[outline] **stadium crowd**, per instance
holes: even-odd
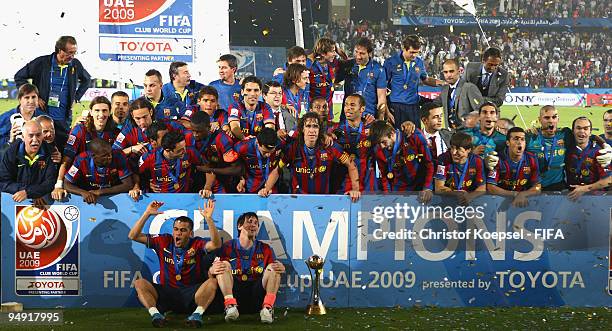
[[[480,50],[486,48],[488,44],[500,47],[505,54],[509,54],[505,62],[510,74],[510,87],[529,87],[534,88],[553,87],[612,88],[612,57],[611,53],[612,37],[608,32],[539,31],[522,31],[518,29],[510,29],[503,32],[491,31],[487,33],[488,43],[476,29],[471,33],[426,35],[421,36],[425,44],[422,55],[430,76],[440,76],[442,62],[449,58],[459,58],[462,62],[477,61],[481,55]],[[353,21],[334,20],[321,31],[325,36],[338,41],[341,48],[349,52],[360,37],[366,37],[375,41],[374,58],[381,63],[400,48],[405,34],[402,30],[391,31],[386,21],[376,25],[364,20],[357,24]]]
[[[487,16],[524,17],[565,18],[609,18],[612,11],[612,5],[609,1],[597,0],[580,0],[558,1],[536,0],[489,0],[475,2],[478,16]],[[393,3],[394,14],[400,16],[466,16],[471,14],[459,7],[451,0],[428,1],[426,0],[394,0]]]
[[[78,42],[71,36],[60,37],[53,53],[36,58],[17,71],[14,79],[20,86],[16,108],[0,116],[0,135],[3,151],[0,161],[0,191],[9,193],[16,202],[30,201],[39,206],[67,198],[67,194],[80,195],[86,203],[96,203],[101,196],[126,192],[137,202],[143,193],[198,193],[206,199],[217,193],[257,194],[263,197],[278,193],[309,194],[346,194],[356,202],[364,192],[418,192],[421,202],[428,203],[434,194],[454,196],[464,206],[486,192],[511,198],[513,206],[527,206],[530,197],[545,191],[571,190],[567,198],[574,200],[589,192],[600,192],[610,188],[612,149],[612,109],[604,113],[605,133],[599,136],[592,135],[592,123],[587,117],[575,117],[571,128],[558,128],[559,113],[552,105],[540,108],[540,128],[521,128],[499,116],[510,78],[501,49],[487,48],[479,60],[462,64],[452,58],[440,62],[443,80],[429,76],[426,61],[418,55],[424,47],[419,36],[409,34],[382,64],[373,59],[374,45],[369,38],[359,38],[352,47],[350,59],[331,38],[320,38],[309,55],[299,46],[289,48],[286,67],[277,69],[273,80],[264,83],[254,75],[236,80],[237,59],[229,53],[218,58],[219,78],[206,85],[191,79],[188,63],[172,62],[168,68],[152,68],[143,74],[144,96],[133,100],[120,90],[109,99],[101,96],[93,99],[88,112],[72,126],[72,105],[82,97],[90,80],[85,65],[75,58]],[[259,230],[259,220],[254,212],[242,215],[237,222],[239,237],[221,244],[212,217],[214,202],[210,198],[201,214],[211,230],[211,241],[193,237],[193,220],[183,216],[174,220],[172,235],[150,236],[141,232],[148,218],[159,213],[163,202],[152,202],[130,231],[129,238],[157,251],[162,272],[159,285],[142,279],[135,284],[140,302],[147,308],[156,327],[165,325],[164,310],[171,309],[192,313],[187,321],[190,326],[202,326],[202,314],[210,305],[225,311],[225,320],[236,320],[240,311],[260,312],[261,322],[273,322],[273,308],[284,266],[276,260],[270,247],[254,238]],[[334,116],[332,105],[334,85],[344,81],[345,97],[339,122]],[[442,86],[442,93],[437,100],[423,100],[418,94],[419,84]],[[171,81],[163,83],[161,70],[168,70]]]

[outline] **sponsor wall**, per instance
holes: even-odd
[[[0,77],[13,77],[17,70],[36,57],[53,52],[55,41],[62,35],[73,35],[77,40],[79,52],[77,56],[92,76],[122,82],[141,82],[144,72],[155,67],[163,74],[165,83],[169,80],[167,67],[171,61],[183,61],[189,63],[193,79],[202,81],[204,77],[217,77],[216,59],[229,51],[229,0],[217,0],[212,7],[208,1],[178,0],[105,0],[91,1],[67,0],[60,3],[49,1],[36,1],[34,11],[18,2],[5,2],[0,13],[0,32],[5,38],[0,50],[4,54],[0,72]]]
[[[531,27],[550,27],[555,28],[576,26],[585,27],[599,27],[603,28],[612,26],[612,22],[606,18],[529,18],[505,17],[479,17],[481,26],[506,27]],[[447,26],[451,25],[458,26],[477,26],[476,19],[472,16],[404,16],[400,17],[396,16],[393,19],[393,25],[401,25],[420,26],[424,25],[435,26]]]
[[[218,195],[213,217],[225,240],[237,235],[236,218],[245,211],[257,211],[262,224],[258,238],[269,243],[277,256],[287,267],[277,301],[280,306],[303,307],[308,303],[312,282],[304,260],[314,253],[325,258],[321,295],[326,305],[333,307],[358,307],[431,305],[444,306],[610,306],[612,301],[609,290],[612,283],[612,269],[609,258],[610,250],[611,199],[608,195],[583,197],[579,203],[570,202],[564,195],[531,197],[529,207],[522,209],[512,208],[509,200],[499,197],[483,196],[466,207],[456,205],[454,200],[443,200],[437,195],[428,206],[418,203],[415,196],[366,196],[353,205],[346,196],[278,195],[266,199],[251,195]],[[154,234],[171,232],[172,219],[183,214],[194,218],[196,235],[208,237],[207,229],[197,210],[204,202],[195,194],[159,194],[146,196],[136,204],[126,195],[100,198],[98,205],[85,205],[78,196],[44,211],[14,203],[8,194],[2,193],[1,241],[2,247],[2,301],[22,301],[26,307],[110,307],[139,306],[132,283],[140,276],[155,281],[159,278],[157,258],[153,251],[126,238],[129,230],[150,201],[164,200],[164,214],[149,219],[143,231]]]
[[[610,104],[612,99],[612,95],[608,94],[596,94],[574,93],[507,93],[505,98],[504,105],[545,105],[568,106],[594,106]],[[438,91],[420,91],[419,94],[424,97],[431,99],[434,99],[439,96],[440,92]],[[333,102],[341,104],[344,98],[344,91],[335,91],[334,93]]]

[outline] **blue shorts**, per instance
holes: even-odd
[[[402,123],[406,121],[410,121],[415,124],[416,128],[421,128],[420,114],[419,105],[417,104],[390,103],[389,107],[394,116],[395,122],[395,127],[400,128]]]
[[[153,286],[158,294],[158,298],[156,306],[162,314],[168,311],[171,311],[175,313],[191,314],[197,307],[195,300],[195,294],[202,283],[200,283],[190,286],[178,288],[153,283]]]

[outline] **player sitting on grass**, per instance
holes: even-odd
[[[165,316],[161,313],[171,310],[177,313],[185,313],[194,312],[185,320],[188,327],[200,327],[202,323],[202,315],[214,298],[217,287],[217,283],[214,278],[204,279],[208,260],[201,257],[221,246],[221,240],[212,218],[215,202],[209,199],[204,210],[200,209],[200,213],[206,221],[211,235],[211,241],[193,235],[193,220],[185,216],[180,216],[174,220],[172,234],[151,235],[142,233],[142,229],[149,217],[164,213],[158,210],[164,202],[154,201],[149,204],[145,211],[129,232],[128,237],[132,240],[145,244],[149,248],[154,249],[159,259],[160,269],[159,284],[153,284],[149,281],[141,278],[135,281],[135,287],[140,301],[148,310],[151,315],[153,327],[163,327],[166,323]]]
[[[284,265],[275,259],[275,255],[269,245],[255,239],[260,227],[259,219],[254,212],[243,213],[238,219],[237,224],[239,238],[224,242],[220,252],[221,261],[215,261],[209,272],[209,277],[217,279],[220,290],[224,298],[225,312],[225,321],[235,320],[239,317],[238,306],[242,312],[253,313],[260,309],[260,318],[263,323],[273,323],[273,308],[280,283],[280,274],[285,271]]]

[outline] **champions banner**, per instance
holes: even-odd
[[[287,271],[282,277],[278,306],[305,307],[309,301],[312,282],[304,260],[314,253],[326,258],[321,281],[321,296],[326,305],[334,307],[365,307],[431,305],[450,307],[480,306],[611,306],[612,267],[609,258],[612,237],[610,232],[612,199],[607,196],[588,196],[575,203],[560,195],[529,197],[529,208],[512,208],[509,199],[485,195],[473,201],[470,206],[457,206],[454,200],[442,199],[437,195],[429,205],[418,204],[416,196],[366,196],[353,205],[346,196],[278,195],[266,199],[251,195],[218,195],[213,217],[224,241],[237,235],[236,220],[242,212],[256,211],[260,218],[261,227],[258,238],[269,243],[280,261],[285,264]],[[10,195],[2,193],[2,301],[18,301],[29,307],[116,307],[139,306],[133,285],[135,279],[142,277],[156,282],[159,277],[158,261],[152,250],[127,238],[129,230],[151,200],[165,201],[162,215],[150,218],[142,232],[155,234],[171,232],[173,218],[184,215],[194,218],[196,235],[208,238],[208,231],[197,209],[205,203],[195,194],[151,194],[135,204],[127,195],[100,198],[98,205],[86,205],[78,195],[63,203],[53,205],[45,211],[13,202]]]

